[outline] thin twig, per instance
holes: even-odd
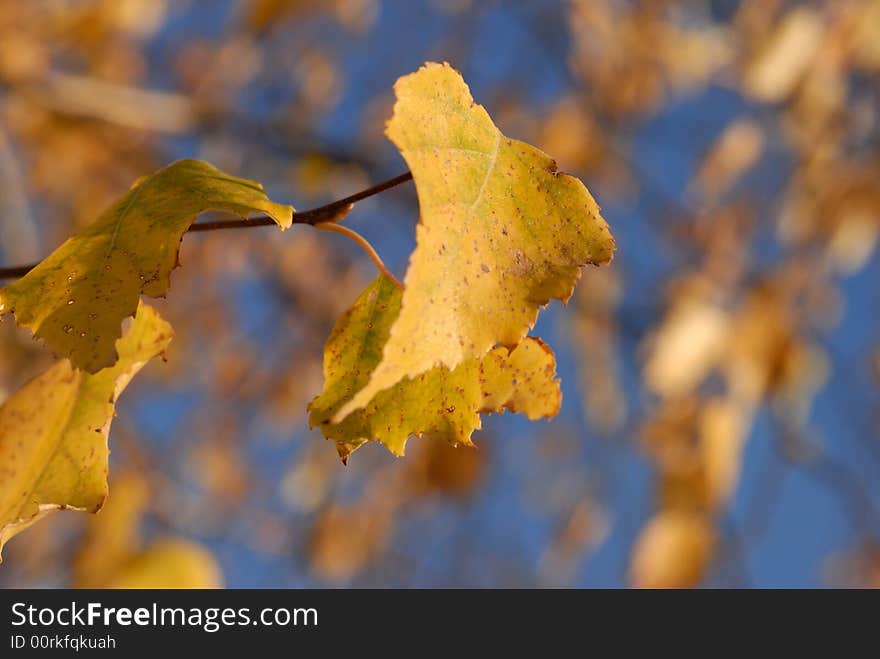
[[[337,222],[345,216],[353,204],[357,202],[385,191],[413,179],[410,171],[398,176],[341,199],[313,209],[294,213],[292,217],[292,224],[302,224],[313,225]],[[240,220],[199,222],[190,226],[187,232],[196,232],[233,229],[238,229],[276,225],[275,220],[263,215]],[[22,277],[39,264],[28,264],[28,265],[0,268],[0,279],[13,279]]]

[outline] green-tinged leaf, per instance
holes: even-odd
[[[417,72],[399,79],[395,86],[397,101],[386,132],[401,152],[413,174],[419,198],[421,220],[416,232],[417,246],[409,262],[400,314],[392,329],[381,360],[362,389],[337,412],[335,422],[341,420],[405,378],[420,375],[441,364],[453,369],[471,358],[481,358],[496,345],[516,346],[533,326],[540,307],[553,299],[568,300],[584,265],[608,263],[612,257],[615,243],[590,193],[577,178],[558,172],[553,159],[530,145],[503,136],[482,106],[475,104],[461,75],[447,65],[429,63]]]
[[[116,400],[129,381],[147,361],[164,350],[171,338],[171,327],[150,307],[142,303],[129,330],[115,345],[120,357],[116,364],[95,374],[88,374],[73,368],[69,360],[62,360],[10,396],[0,408],[0,552],[5,542],[48,511],[65,507],[96,513],[100,509],[107,495],[108,435]]]
[[[183,159],[139,180],[132,189],[87,228],[64,243],[26,276],[0,290],[0,313],[14,312],[18,324],[29,328],[59,356],[69,358],[76,367],[94,373],[113,364],[118,357],[113,346],[120,335],[122,319],[135,314],[141,293],[155,298],[164,295],[169,288],[171,272],[176,265],[181,238],[200,213],[209,210],[227,211],[246,216],[256,213],[267,213],[284,229],[291,225],[293,208],[269,201],[258,183],[230,176],[204,162]]]
[[[310,404],[310,424],[321,429],[326,437],[335,441],[343,459],[366,441],[380,441],[395,455],[402,455],[408,438],[413,435],[440,438],[454,444],[470,445],[472,432],[481,427],[480,413],[508,410],[526,413],[532,419],[555,415],[559,408],[561,395],[555,375],[555,362],[552,352],[538,339],[528,338],[512,351],[502,347],[495,348],[482,359],[469,358],[452,370],[438,366],[411,379],[407,378],[375,396],[365,408],[359,409],[337,424],[332,422],[333,415],[369,380],[372,371],[381,360],[383,348],[399,312],[403,293],[387,277],[379,276],[337,322],[325,347],[325,383],[323,393]]]

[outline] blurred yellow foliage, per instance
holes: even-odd
[[[704,574],[711,557],[716,540],[716,535],[712,524],[708,517],[699,513],[671,510],[658,514],[645,526],[634,547],[631,568],[631,583],[638,588],[686,588],[698,585]]]
[[[89,519],[84,537],[75,555],[73,567],[75,586],[85,588],[219,588],[223,586],[222,572],[216,560],[208,550],[194,542],[180,538],[162,537],[144,546],[140,532],[142,516],[147,512],[150,501],[150,487],[144,476],[133,471],[119,473],[113,480],[111,495],[105,508],[99,515]]]

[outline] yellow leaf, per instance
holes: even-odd
[[[699,429],[699,448],[702,458],[705,492],[708,504],[715,509],[720,508],[729,501],[738,483],[742,464],[743,450],[749,428],[752,422],[753,410],[750,406],[732,398],[713,398],[706,401],[700,410]]]
[[[745,119],[737,119],[727,126],[711,147],[701,163],[695,182],[697,188],[710,199],[718,199],[747,171],[759,161],[764,149],[765,138],[760,124],[756,121]]]
[[[848,274],[857,272],[866,266],[874,252],[880,236],[880,210],[856,207],[845,207],[839,210],[840,219],[832,231],[826,247],[828,261],[841,273]],[[880,199],[876,199],[877,208],[880,209]]]
[[[827,34],[821,15],[815,10],[804,7],[797,7],[789,12],[780,23],[758,56],[748,67],[744,76],[745,90],[751,96],[765,102],[776,102],[784,100],[792,92],[808,70],[824,38]]]
[[[461,76],[448,65],[429,63],[417,72],[399,79],[395,86],[397,101],[386,134],[397,145],[414,175],[422,216],[416,232],[417,246],[410,260],[399,318],[392,329],[382,359],[366,386],[337,412],[336,422],[366,405],[379,393],[406,378],[420,375],[440,364],[453,369],[471,358],[480,359],[496,345],[516,346],[535,323],[539,307],[554,299],[568,300],[583,265],[610,262],[615,242],[591,195],[577,178],[557,172],[554,160],[534,147],[505,137],[496,127],[482,106],[475,104]]]
[[[644,370],[645,383],[652,392],[667,398],[681,397],[692,392],[715,366],[724,354],[729,330],[730,320],[727,313],[716,304],[698,299],[687,298],[676,303],[667,314],[650,343]]]
[[[479,414],[509,410],[526,414],[531,419],[555,415],[560,407],[561,393],[555,375],[555,361],[552,351],[539,340],[529,337],[511,351],[504,347],[495,348],[481,360],[471,357],[452,370],[439,365],[412,378],[407,378],[377,395],[365,406],[335,424],[333,416],[367,381],[379,361],[393,325],[399,313],[404,293],[387,278],[380,275],[337,322],[325,347],[325,383],[323,392],[310,405],[310,424],[321,429],[325,436],[336,441],[340,454],[344,458],[366,441],[381,441],[394,455],[402,455],[408,438],[412,435],[441,438],[453,444],[471,444],[471,432],[481,427]]]
[[[74,369],[68,360],[63,360],[13,394],[0,409],[0,551],[7,541],[48,510],[68,508],[94,512],[100,509],[107,495],[108,446],[107,440],[116,400],[129,381],[148,360],[164,350],[171,338],[171,328],[152,308],[142,303],[129,330],[116,344],[120,359],[115,365],[92,375]]]
[[[204,547],[194,542],[177,538],[165,538],[154,542],[123,565],[103,587],[110,588],[135,589],[203,589],[223,587],[223,579],[221,570],[214,556]]]
[[[702,513],[679,510],[667,510],[660,512],[646,525],[636,543],[631,568],[631,579],[634,586],[641,588],[686,588],[698,585],[708,567],[716,541],[716,534],[709,517]]]
[[[480,411],[497,413],[506,409],[516,413],[522,413],[531,420],[554,416],[558,413],[561,403],[561,393],[558,380],[554,379],[556,366],[555,357],[550,347],[538,338],[527,337],[512,350],[502,347],[496,347],[483,358],[480,364],[480,381],[483,398]]]
[[[118,357],[113,345],[120,336],[122,320],[136,312],[140,294],[156,297],[164,295],[169,288],[171,272],[176,265],[181,238],[200,213],[209,210],[230,211],[244,216],[259,212],[267,213],[284,229],[291,225],[293,208],[269,201],[258,183],[230,176],[201,161],[182,160],[139,180],[134,187],[86,229],[68,240],[26,276],[0,290],[0,313],[14,312],[18,324],[30,328],[59,356],[68,357],[76,367],[94,373],[113,364]]]

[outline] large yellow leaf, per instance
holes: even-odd
[[[454,444],[470,445],[472,432],[481,427],[479,413],[500,412],[505,409],[526,414],[531,419],[555,415],[560,407],[561,393],[555,375],[555,361],[552,351],[539,340],[529,337],[511,351],[504,347],[496,347],[481,359],[469,358],[453,369],[437,366],[411,379],[407,378],[374,397],[365,408],[357,410],[338,423],[331,421],[334,415],[367,381],[380,360],[391,329],[400,311],[402,292],[389,279],[380,275],[337,322],[325,347],[325,383],[323,393],[310,404],[310,425],[319,427],[327,438],[334,440],[343,459],[366,441],[381,441],[394,455],[402,455],[408,438],[412,435],[440,438]]]
[[[74,369],[68,360],[62,360],[9,397],[0,408],[0,551],[7,541],[48,511],[61,508],[70,508],[92,512],[100,509],[107,495],[108,448],[107,440],[116,400],[129,381],[148,360],[164,350],[171,338],[171,327],[150,307],[142,303],[129,330],[115,345],[120,357],[116,364],[93,375]]]
[[[517,346],[537,319],[538,308],[553,299],[568,300],[583,265],[609,263],[614,249],[613,239],[595,201],[579,179],[558,172],[552,158],[530,145],[503,136],[481,105],[475,104],[461,76],[446,64],[429,63],[417,72],[399,79],[395,86],[397,101],[386,132],[401,152],[414,176],[422,216],[416,232],[417,245],[409,264],[400,315],[391,332],[381,361],[362,390],[338,411],[335,421],[342,419],[406,377],[418,376],[441,364],[453,369],[469,358],[481,358],[496,345]]]
[[[291,225],[293,208],[269,201],[258,183],[230,176],[202,161],[182,160],[138,181],[133,188],[86,229],[68,240],[26,276],[0,290],[0,313],[14,312],[18,324],[32,329],[57,355],[69,358],[76,367],[94,373],[116,362],[115,341],[120,337],[122,319],[135,314],[140,293],[155,297],[163,296],[169,288],[170,273],[176,265],[181,238],[200,213],[209,210],[229,211],[245,216],[260,212],[270,215],[283,229]]]

